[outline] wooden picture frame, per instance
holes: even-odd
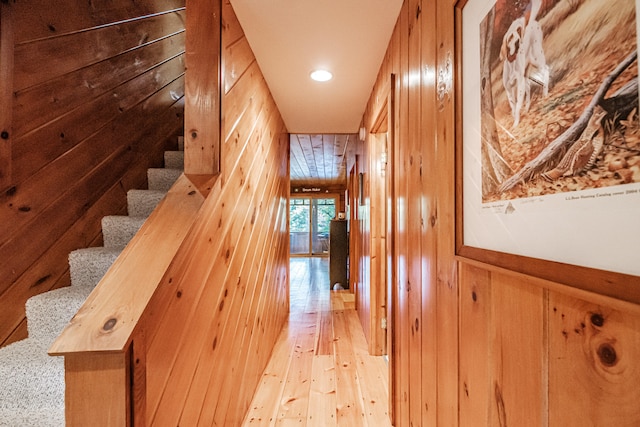
[[[507,94],[507,55],[499,59],[497,51],[503,54],[508,33],[520,15],[526,15],[526,26],[541,20],[540,28],[555,42],[585,35],[564,32],[561,18],[554,27],[549,24],[558,3],[532,0],[524,10],[507,12],[507,7],[523,3],[504,0],[459,0],[455,5],[456,21],[456,254],[461,261],[481,263],[491,269],[523,274],[640,304],[640,256],[636,243],[640,237],[640,174],[633,175],[631,182],[617,182],[606,174],[614,156],[594,148],[596,161],[575,176],[550,171],[558,168],[573,145],[589,137],[592,144],[596,135],[611,138],[611,134],[602,133],[608,112],[599,111],[606,101],[622,93],[622,87],[635,85],[628,100],[636,104],[635,117],[627,111],[627,122],[637,126],[637,73],[638,20],[636,15],[634,44],[636,55],[623,50],[608,68],[603,65],[592,82],[582,82],[596,89],[582,93],[574,106],[568,99],[567,86],[581,69],[564,64],[563,76],[554,73],[561,67],[554,62],[556,45],[539,40],[551,71],[548,78],[529,79],[527,88],[530,106],[516,114]],[[491,172],[496,160],[486,160],[496,140],[500,145],[501,132],[509,135],[506,151],[517,144],[541,145],[537,152],[533,147],[513,159],[525,158],[519,167],[512,167],[507,153],[496,157],[508,165],[508,173],[498,179]],[[571,110],[572,124],[582,121],[582,132],[570,123],[541,142],[532,127],[542,125],[550,128],[549,114],[561,115],[563,110],[548,109],[550,104]],[[547,170],[538,166],[528,177],[521,172],[545,154],[545,149],[564,137],[562,151],[549,158]],[[638,10],[637,0],[615,0],[628,9]],[[574,190],[564,186],[570,179],[583,185]],[[535,135],[529,142],[518,136],[526,132]],[[613,150],[606,141],[600,150]],[[582,4],[594,5],[596,0],[584,0]],[[487,182],[486,175],[495,180],[492,187]],[[596,167],[605,171],[604,175],[595,174]],[[598,181],[588,180],[591,175],[601,177]],[[591,9],[579,11],[589,17]],[[600,132],[591,133],[594,123]],[[602,50],[599,45],[587,52]]]

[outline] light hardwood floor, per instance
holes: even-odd
[[[291,258],[291,305],[289,321],[282,331],[243,424],[245,426],[356,426],[382,427],[391,425],[388,415],[388,368],[384,358],[369,356],[364,335],[356,313],[353,294],[348,291],[329,291],[328,260],[324,258]]]

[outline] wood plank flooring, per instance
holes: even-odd
[[[348,291],[331,291],[328,276],[328,258],[292,258],[290,263],[291,291],[291,304],[289,320],[282,331],[242,426],[366,426],[377,427],[391,426],[388,415],[388,368],[384,357],[369,356],[363,331],[355,310],[354,295]]]

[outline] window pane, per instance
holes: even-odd
[[[308,199],[290,199],[290,206],[289,218],[290,224],[290,253],[296,255],[309,254],[310,222],[310,208]]]

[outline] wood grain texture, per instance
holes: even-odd
[[[547,326],[546,311],[546,297],[543,289],[523,286],[504,275],[491,273],[491,296],[492,310],[491,327],[492,331],[490,356],[491,360],[491,379],[490,396],[492,400],[491,422],[502,426],[511,424],[536,426],[543,425],[547,412],[545,395],[547,391],[545,387],[548,370],[546,363],[545,344]]]
[[[51,350],[55,353],[71,353],[88,351],[127,352],[132,341],[135,360],[133,394],[134,420],[150,425],[182,424],[187,425],[240,425],[270,353],[264,349],[274,345],[285,318],[288,301],[287,233],[288,145],[284,125],[260,73],[242,73],[241,79],[249,79],[254,88],[255,109],[239,108],[241,117],[228,120],[234,131],[223,130],[222,135],[231,135],[235,142],[226,142],[225,176],[203,191],[201,180],[191,183],[185,174],[173,188],[103,280]],[[244,91],[241,80],[224,97],[233,105],[244,102],[235,98]],[[155,276],[143,269],[127,267],[127,262],[152,266]],[[110,319],[108,333],[103,333],[101,320]],[[101,396],[95,393],[85,397],[84,401],[94,401]],[[128,280],[139,282],[137,287],[125,286]],[[151,244],[155,250],[143,250],[146,243]],[[168,232],[172,239],[157,238]],[[253,61],[239,61],[248,68]],[[154,260],[140,261],[150,255]],[[168,243],[172,248],[159,249]]]
[[[68,253],[75,249],[78,239],[82,239],[88,246],[102,245],[102,237],[100,223],[104,210],[113,210],[114,206],[122,205],[118,213],[126,214],[126,207],[123,202],[123,190],[119,183],[110,189],[69,229],[61,236],[46,251],[5,293],[3,298],[19,303],[6,306],[0,313],[0,323],[3,333],[8,333],[12,328],[24,330],[17,338],[26,338],[26,319],[22,318],[26,301],[32,295],[68,285],[70,280],[68,265],[59,262],[59,253]]]
[[[452,67],[453,53],[456,49],[453,31],[438,31],[434,34],[426,30],[423,34],[423,47],[428,50],[435,49],[437,76],[433,84],[427,85],[428,103],[433,112],[435,124],[435,162],[426,168],[435,170],[429,181],[439,183],[434,187],[435,195],[431,212],[427,219],[436,233],[437,277],[437,393],[437,425],[457,426],[458,422],[459,390],[459,382],[452,379],[458,376],[459,356],[458,348],[459,332],[458,320],[460,311],[458,269],[455,257],[455,240],[451,238],[455,233],[455,149],[455,102],[452,96],[445,98],[442,104],[432,105],[439,86],[453,87],[453,73],[447,73],[448,67]],[[434,26],[444,28],[454,28],[454,11],[450,6],[437,3],[427,3],[423,19],[428,20],[427,26]]]
[[[460,276],[464,285],[461,295],[461,329],[460,360],[461,402],[460,425],[475,425],[479,423],[489,425],[544,425],[547,410],[545,397],[546,389],[547,361],[544,349],[547,328],[546,315],[546,300],[544,290],[523,287],[498,274],[491,274],[476,268],[463,266]],[[522,372],[529,372],[525,377]]]
[[[639,306],[615,298],[638,302],[637,276],[608,283],[609,275],[596,271],[530,263],[518,274],[505,254],[491,254],[490,265],[454,257],[454,139],[463,122],[454,120],[455,99],[449,98],[436,113],[433,84],[443,82],[448,60],[453,57],[455,75],[454,5],[464,2],[412,0],[405,2],[366,110],[373,123],[389,89],[389,74],[397,74],[396,103],[386,118],[394,139],[391,198],[394,244],[391,295],[395,295],[392,330],[392,413],[396,425],[637,425],[640,421],[637,403]],[[77,64],[67,51],[56,65],[57,75],[50,79],[26,58],[21,58],[20,91],[10,90],[20,102],[10,110],[20,130],[12,137],[12,182],[0,196],[0,249],[2,284],[0,319],[0,340],[19,338],[25,327],[21,307],[29,295],[66,284],[65,260],[69,249],[101,242],[96,220],[110,209],[122,211],[125,189],[144,180],[142,171],[159,159],[166,139],[180,129],[176,97],[183,97],[181,33],[160,35],[158,21],[175,26],[184,4],[176,0],[117,0],[107,3],[65,0],[52,7],[42,0],[1,4],[3,17],[8,6],[14,18],[14,48],[39,55],[44,62],[59,40],[89,40],[91,50],[99,38],[84,33],[113,34],[116,27],[125,32],[113,45],[129,51],[111,50],[102,64],[84,50]],[[198,234],[180,252],[134,335],[134,352],[145,368],[146,383],[135,388],[134,416],[150,423],[239,425],[259,382],[270,384],[271,392],[254,400],[254,420],[277,421],[285,380],[291,362],[275,363],[261,376],[273,345],[277,354],[296,355],[280,332],[288,308],[286,202],[289,193],[287,140],[284,127],[228,2],[222,3],[223,44],[234,52],[221,60],[225,70],[235,70],[225,97],[221,148],[225,154],[222,178],[197,223]],[[321,364],[297,379],[309,378],[309,402],[322,400],[319,419],[331,426],[330,397],[320,395],[332,382],[346,385],[336,418],[375,426],[382,411],[372,384],[385,384],[378,368],[359,369],[365,353],[351,349],[341,368],[317,380],[341,341],[327,342],[327,328],[359,350],[365,344],[352,332],[356,314],[344,314],[353,302],[340,300],[335,318],[309,322],[324,342],[312,345]],[[291,148],[293,170],[325,174],[336,169],[323,159],[340,151],[341,141],[325,145],[308,135],[306,147]],[[358,171],[372,172],[374,152],[346,144],[347,166],[355,165],[355,154],[362,156],[348,189],[355,195]],[[309,409],[296,409],[294,400],[281,420],[316,422]],[[371,230],[374,215],[360,217],[356,199],[350,194],[354,228]],[[352,248],[362,254],[372,253],[360,238]],[[365,385],[367,399],[355,400],[351,392]],[[288,386],[289,396],[297,399],[305,385]],[[353,264],[358,279],[376,276]],[[72,380],[70,390],[87,390],[82,380]],[[115,79],[105,63],[123,70]],[[308,367],[307,354],[300,352],[300,366]],[[321,307],[317,300],[307,308],[307,315]],[[138,52],[144,65],[138,68],[133,60]],[[122,372],[121,356],[111,355]],[[139,43],[148,30],[150,43]],[[366,379],[354,384],[353,375]],[[120,400],[121,389],[111,395]],[[461,82],[452,78],[454,90]]]
[[[10,186],[12,171],[12,160],[11,156],[12,150],[13,124],[13,102],[14,80],[14,60],[15,56],[14,39],[14,20],[11,7],[3,2],[0,6],[0,191],[4,191]]]
[[[436,391],[435,372],[436,368],[435,347],[435,300],[436,295],[435,276],[435,235],[429,228],[429,210],[433,209],[433,188],[428,185],[431,181],[425,177],[425,163],[433,148],[433,129],[425,126],[428,122],[428,98],[422,94],[429,81],[423,81],[422,62],[431,63],[434,59],[422,53],[428,49],[422,46],[423,18],[426,14],[422,12],[423,2],[420,0],[411,0],[408,4],[408,78],[407,89],[409,122],[408,122],[405,158],[407,162],[407,233],[410,237],[407,246],[409,261],[408,272],[409,294],[408,307],[410,339],[409,346],[409,360],[411,375],[409,385],[410,398],[409,402],[410,424],[435,424],[435,417]],[[412,197],[411,194],[420,194],[420,197]],[[411,117],[422,118],[413,121]]]
[[[221,62],[222,12],[222,0],[217,0],[208,2],[189,0],[187,4],[187,35],[185,45],[185,56],[188,69],[185,85],[185,173],[196,175],[212,175],[220,172],[221,108],[221,81],[222,77]]]
[[[65,357],[65,411],[66,425],[73,426],[95,425],[100,426],[126,426],[131,424],[129,386],[129,356],[127,352],[105,355],[69,355]],[[100,400],[94,401],[85,398],[89,395],[95,395],[96,384],[100,384]]]
[[[108,3],[98,2],[88,2],[84,0],[67,0],[58,3],[56,8],[51,8],[49,3],[45,0],[35,0],[27,3],[23,2],[16,2],[14,6],[16,19],[24,24],[18,27],[16,33],[16,43],[22,44],[41,39],[45,39],[78,32],[85,30],[93,30],[113,23],[127,21],[133,18],[150,16],[176,10],[183,9],[185,5],[184,0],[116,0]],[[32,13],[37,10],[41,13]]]
[[[460,398],[459,408],[460,414],[459,423],[461,427],[487,423],[491,406],[491,400],[492,392],[490,378],[490,360],[488,356],[491,352],[490,331],[492,310],[491,301],[490,272],[463,264],[460,267],[460,313],[459,370]],[[485,355],[478,359],[478,354]]]
[[[149,17],[142,16],[123,22],[113,22],[90,31],[85,31],[22,43],[16,46],[16,57],[15,64],[16,70],[15,91],[19,92],[38,84],[78,71],[85,67],[97,64],[103,61],[111,62],[117,56],[125,52],[136,52],[141,60],[145,55],[137,52],[143,48],[153,45],[184,31],[185,11],[181,9]],[[83,84],[88,87],[96,85],[96,77],[87,77]],[[79,48],[69,49],[69,44],[74,44]],[[113,71],[117,71],[118,67],[113,65]],[[134,61],[130,61],[130,66],[134,66]],[[178,47],[185,43],[177,43]],[[48,67],[42,67],[43,62]]]
[[[16,68],[8,76],[3,58],[3,91],[9,81],[18,82],[7,97],[3,92],[2,103],[11,101],[10,116],[12,147],[10,180],[1,195],[0,220],[0,252],[8,255],[0,267],[0,272],[5,278],[0,289],[0,302],[11,309],[3,310],[0,326],[0,344],[24,336],[13,332],[24,323],[24,303],[31,295],[69,284],[67,260],[69,251],[82,247],[101,244],[99,220],[104,215],[123,213],[128,188],[145,188],[147,167],[162,165],[162,155],[182,128],[184,25],[184,1],[137,2],[119,0],[107,6],[81,1],[65,0],[54,5],[44,2],[11,2],[3,5],[2,17],[13,16],[13,43],[3,31],[2,48],[15,51]]]
[[[305,258],[297,257],[291,259],[291,310],[288,321],[280,334],[269,364],[264,371],[258,388],[242,425],[249,426],[303,425],[312,426],[389,426],[387,399],[388,379],[387,365],[382,357],[369,355],[365,338],[355,310],[353,294],[348,291],[330,291],[328,285],[328,260],[324,258]],[[317,354],[312,350],[319,347],[323,338],[318,329],[322,319],[327,317],[331,320],[330,341],[334,349],[328,354]]]
[[[147,129],[139,120],[123,121],[111,128],[109,133],[96,134],[78,149],[67,153],[34,176],[23,186],[15,186],[11,204],[2,207],[4,217],[12,219],[14,228],[9,227],[0,246],[0,253],[5,253],[6,264],[2,264],[0,269],[6,272],[4,276],[15,281],[28,269],[30,265],[49,248],[41,243],[45,241],[52,245],[77,221],[85,214],[88,207],[96,203],[104,192],[117,183],[122,188],[140,187],[146,180],[146,168],[153,164],[153,159],[146,154],[143,147],[149,147],[160,153],[164,145],[163,136],[175,130],[175,111],[165,110],[152,120],[164,118],[163,125],[143,133]],[[120,129],[128,131],[132,138],[139,138],[133,146],[113,147]],[[48,190],[55,194],[62,182],[67,188],[55,198],[37,198],[42,191]],[[110,206],[110,212],[120,212],[126,197],[126,190],[119,194],[123,198],[119,206]],[[74,248],[91,243],[91,239],[78,237]],[[57,254],[58,262],[65,264],[69,252]],[[96,152],[101,147],[110,147],[111,151],[103,158],[104,153]],[[22,245],[26,252],[15,252],[16,245]],[[155,110],[153,102],[140,107]],[[15,286],[9,281],[3,291]],[[143,169],[129,168],[133,165],[146,167]],[[90,167],[84,174],[82,167]]]
[[[240,57],[230,54],[229,49],[242,45],[235,30],[224,28],[222,44],[229,47],[221,54],[226,67],[237,66],[239,79],[224,96],[222,105],[227,106],[222,133],[227,138],[222,144],[223,160],[219,194],[207,198],[192,233],[167,273],[172,278],[154,298],[144,318],[146,329],[147,405],[145,418],[150,425],[178,424],[183,425],[238,425],[244,416],[284,321],[288,304],[287,196],[289,191],[287,141],[284,125],[262,76],[245,54]],[[227,15],[223,20],[228,26],[237,21]],[[227,33],[236,38],[234,43],[226,43]],[[223,8],[223,13],[233,13],[232,8]]]
[[[94,99],[111,95],[111,104],[117,104],[116,111],[121,115],[138,102],[137,96],[147,97],[154,92],[148,87],[154,83],[157,90],[170,82],[184,72],[184,63],[181,69],[170,68],[184,61],[182,57],[166,66],[162,64],[182,54],[184,43],[184,33],[179,33],[154,43],[122,53],[106,61],[87,65],[80,69],[16,93],[15,110],[15,124],[17,135],[27,135],[45,124],[70,114],[77,113],[78,108],[93,109]],[[52,139],[66,139],[56,134]],[[94,126],[99,129],[100,122]]]
[[[85,108],[77,108],[66,112],[46,126],[37,128],[20,137],[13,152],[13,156],[16,166],[13,175],[15,184],[22,183],[58,157],[75,147],[90,140],[96,127],[101,128],[124,114],[138,115],[144,112],[150,102],[149,91],[159,90],[157,96],[162,96],[162,103],[171,103],[173,98],[183,96],[183,87],[184,55],[179,55],[144,74],[94,98],[85,104]],[[41,140],[51,141],[42,147]]]
[[[291,185],[299,187],[320,187],[332,186],[342,191],[346,190],[348,149],[358,144],[357,135],[353,134],[325,134],[321,135],[299,134],[292,134],[290,138],[291,166]]]
[[[628,363],[627,355],[635,354],[637,341],[638,292],[637,277],[610,274],[596,270],[518,259],[505,254],[490,253],[479,262],[465,258],[478,256],[468,248],[456,248],[455,231],[459,226],[455,196],[460,189],[454,175],[460,164],[455,154],[461,149],[456,138],[464,124],[457,111],[460,107],[455,90],[460,88],[459,71],[460,53],[456,46],[456,28],[461,25],[459,12],[466,2],[443,0],[431,2],[413,0],[405,2],[365,111],[365,124],[375,123],[386,78],[391,73],[398,75],[397,102],[390,118],[395,145],[389,158],[393,159],[392,214],[394,281],[391,349],[393,377],[391,381],[392,415],[396,425],[445,425],[449,426],[504,425],[634,425],[640,411],[627,405],[637,394],[630,384],[638,371]],[[357,147],[346,162],[349,167],[356,164],[375,164],[371,138],[367,139],[368,148]],[[369,221],[374,228],[373,217],[360,216],[351,225],[359,230]],[[362,273],[358,272],[358,298],[371,298],[361,282]],[[361,317],[366,317],[367,302],[358,302]],[[359,237],[352,249],[365,256]],[[601,326],[591,325],[591,315],[601,314],[593,319]],[[349,183],[349,190],[356,191],[355,183]]]
[[[398,33],[397,52],[394,58],[394,72],[397,76],[398,89],[396,90],[397,132],[394,157],[396,164],[394,180],[394,187],[395,198],[392,203],[396,212],[396,222],[394,230],[396,246],[396,273],[398,292],[398,316],[394,321],[397,351],[396,359],[397,369],[395,373],[396,385],[394,392],[396,403],[394,410],[394,423],[402,425],[408,425],[410,421],[410,387],[412,374],[410,368],[411,347],[409,343],[412,324],[408,308],[409,300],[409,292],[408,261],[411,256],[409,252],[409,237],[406,229],[408,224],[406,200],[409,196],[407,175],[409,159],[406,153],[409,130],[409,105],[408,88],[409,44],[408,39],[409,5],[406,1],[401,10],[399,20],[396,29]]]
[[[387,354],[387,330],[381,326],[387,317],[387,212],[388,177],[387,164],[384,160],[388,154],[389,129],[383,127],[380,121],[390,113],[390,85],[391,76],[380,73],[371,97],[378,101],[368,105],[363,118],[364,128],[372,130],[366,134],[366,140],[357,144],[357,154],[367,161],[362,163],[364,205],[360,206],[359,200],[355,202],[358,215],[357,228],[352,226],[357,249],[353,249],[353,256],[359,264],[357,268],[357,286],[356,301],[359,316],[368,344],[369,352],[373,355]]]
[[[637,405],[640,370],[637,363],[640,350],[640,317],[636,314],[618,310],[602,304],[597,299],[587,300],[577,299],[551,292],[549,303],[549,425],[584,426],[614,425],[629,426],[640,424],[640,412]]]
[[[204,200],[202,196],[194,190],[194,186],[186,177],[182,176],[143,225],[140,231],[129,244],[74,317],[50,349],[50,354],[63,355],[69,353],[96,352],[126,352],[134,330],[169,265],[193,224],[194,219]],[[149,270],[136,268],[141,265],[149,266]]]

